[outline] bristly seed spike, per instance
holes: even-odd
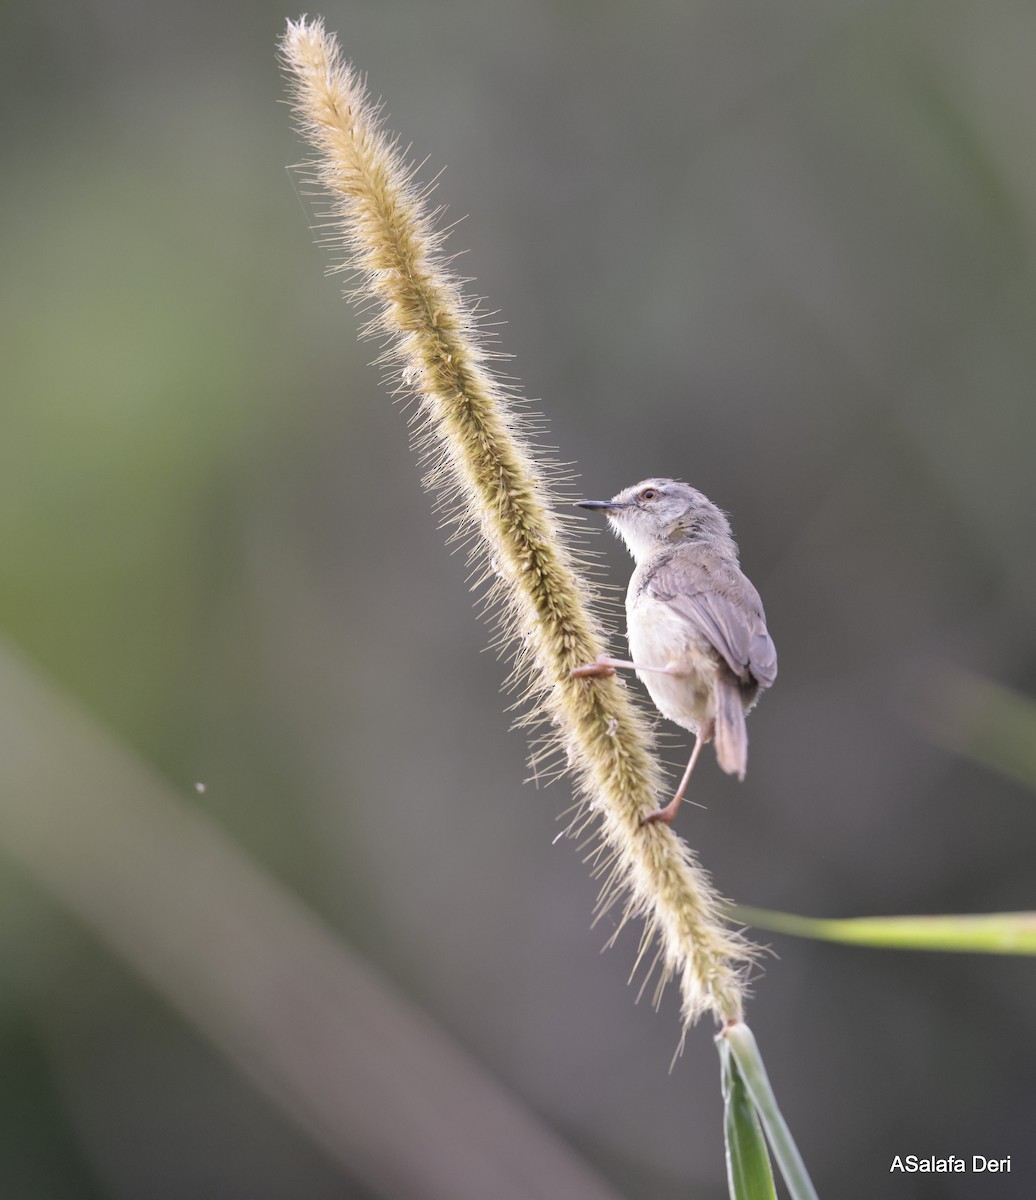
[[[289,22],[281,47],[296,120],[317,157],[308,169],[329,201],[331,224],[316,230],[337,258],[334,267],[350,275],[350,299],[372,312],[363,332],[383,343],[378,369],[387,371],[390,389],[419,397],[410,412],[415,447],[427,469],[425,483],[457,526],[461,544],[471,537],[484,565],[495,556],[506,567],[499,578],[488,579],[492,613],[514,657],[517,686],[532,707],[527,719],[550,727],[553,749],[573,773],[582,799],[569,827],[579,831],[592,821],[608,851],[594,863],[606,876],[605,910],[624,899],[620,928],[633,917],[644,919],[646,940],[655,945],[661,981],[679,976],[684,1029],[707,1010],[722,1024],[739,1017],[752,947],[723,920],[721,901],[686,843],[664,827],[638,827],[661,793],[662,775],[654,759],[651,726],[616,679],[570,679],[569,670],[602,654],[606,640],[589,604],[614,603],[608,590],[590,582],[592,555],[571,550],[556,531],[579,528],[556,504],[572,499],[563,467],[534,461],[530,430],[540,431],[539,418],[530,419],[512,381],[489,368],[500,351],[487,349],[484,314],[479,303],[465,297],[440,248],[447,228],[437,228],[427,203],[431,185],[421,186],[404,152],[379,127],[380,102],[371,104],[362,75],[343,60],[336,41],[317,19]],[[537,743],[533,763],[540,763],[545,749]]]

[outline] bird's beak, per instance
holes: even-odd
[[[577,502],[577,506],[587,509],[595,509],[615,511],[623,509],[626,505],[612,501],[586,500]]]

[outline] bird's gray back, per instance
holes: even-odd
[[[767,630],[762,603],[758,593],[725,546],[713,546],[707,541],[695,541],[662,551],[637,570],[636,589],[671,607],[711,644],[743,686],[757,685],[761,689],[771,687],[777,676],[776,650]]]

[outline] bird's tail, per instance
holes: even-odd
[[[714,737],[717,760],[721,768],[729,774],[737,775],[739,779],[744,779],[746,770],[748,740],[744,706],[740,687],[734,678],[721,676],[717,681],[715,687],[716,712]]]

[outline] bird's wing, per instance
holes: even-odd
[[[763,688],[771,687],[777,676],[776,650],[767,630],[761,600],[753,585],[733,563],[712,566],[677,555],[660,565],[647,582],[647,586],[654,597],[665,602],[703,634],[727,663],[736,677],[746,683],[749,675]]]

